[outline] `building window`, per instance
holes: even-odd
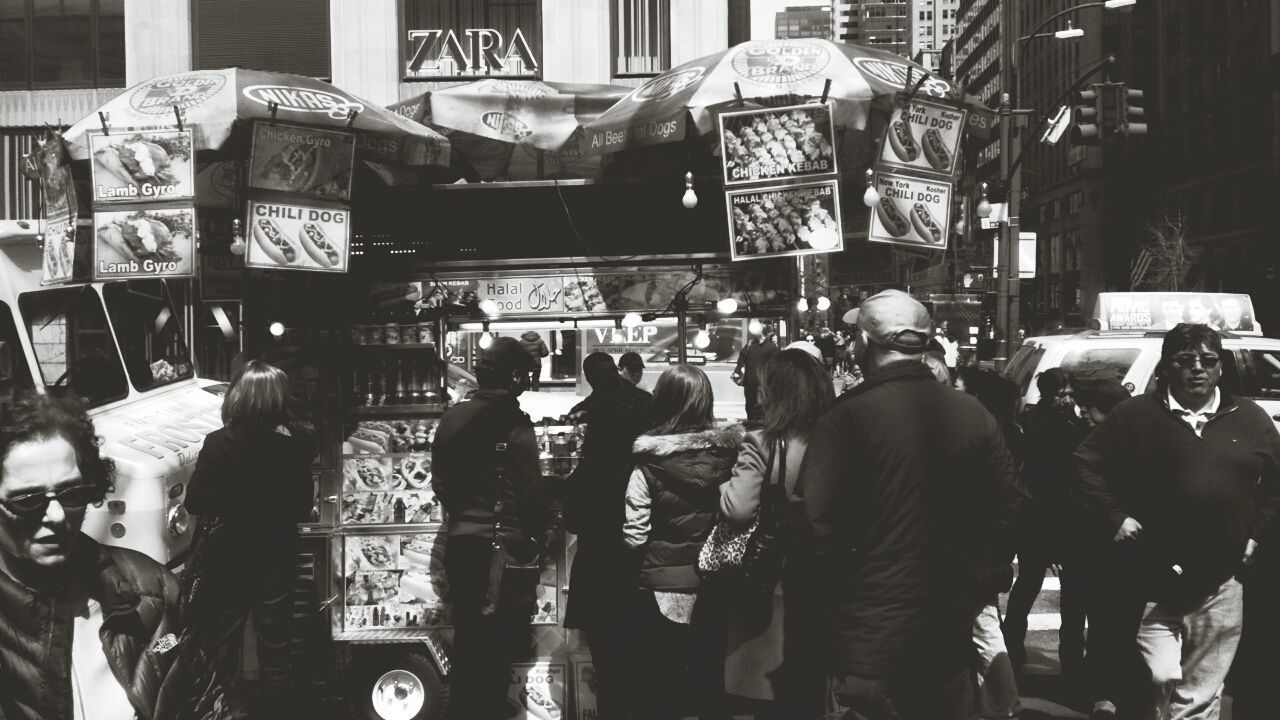
[[[121,87],[125,85],[124,20],[124,0],[0,0],[0,90]]]
[[[233,66],[290,73],[326,79],[331,77],[330,32],[330,0],[276,0],[266,3],[255,0],[195,0],[192,4],[193,24],[193,65],[195,69],[216,69]]]
[[[619,77],[654,75],[670,68],[670,0],[613,0],[612,10],[614,75]]]

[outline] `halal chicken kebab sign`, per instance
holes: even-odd
[[[195,255],[194,158],[191,131],[174,128],[92,134],[90,138],[92,197],[95,227],[93,273],[94,279],[105,279],[190,276],[194,274]]]

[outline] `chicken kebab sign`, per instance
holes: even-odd
[[[94,245],[93,274],[95,279],[151,277],[186,277],[194,274],[195,253],[194,164],[191,130],[157,129],[115,134],[95,134],[90,137],[95,239]]]

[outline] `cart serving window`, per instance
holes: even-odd
[[[103,294],[130,380],[138,391],[145,391],[193,377],[194,373],[184,333],[185,304],[176,304],[168,284],[158,278],[107,284],[103,289]]]
[[[85,399],[90,408],[125,398],[128,394],[128,386],[122,363],[109,327],[102,303],[92,286],[87,285],[23,294],[19,300],[19,305],[39,368],[42,382],[47,389],[69,389]]]

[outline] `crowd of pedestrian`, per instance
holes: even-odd
[[[959,720],[1019,717],[1018,670],[1027,663],[1028,618],[1048,571],[1061,579],[1060,661],[1067,688],[1092,718],[1215,719],[1234,663],[1237,720],[1276,716],[1268,682],[1274,677],[1280,571],[1275,536],[1280,505],[1280,435],[1264,410],[1220,386],[1222,339],[1207,325],[1178,324],[1165,334],[1155,390],[1133,397],[1117,381],[1050,369],[1036,377],[1041,401],[1019,413],[1019,386],[991,371],[953,367],[925,307],[904,293],[888,290],[863,302],[845,352],[863,380],[837,399],[831,380],[835,334],[780,348],[768,331],[746,348],[738,368],[748,400],[747,425],[716,423],[711,381],[698,367],[678,365],[663,371],[651,394],[638,387],[644,363],[593,352],[582,364],[593,393],[570,413],[586,425],[581,462],[562,490],[565,522],[579,540],[564,625],[583,631],[595,666],[599,716],[613,720],[843,717],[864,720]],[[223,405],[225,428],[210,435],[197,461],[186,503],[200,518],[193,557],[181,582],[142,554],[97,544],[81,532],[86,506],[103,500],[113,477],[83,406],[70,399],[20,392],[0,404],[0,719],[284,717],[294,526],[310,510],[309,448],[289,430],[285,373],[254,361],[238,374]],[[547,544],[547,499],[532,422],[518,407],[540,358],[524,342],[498,337],[478,358],[475,396],[445,412],[435,434],[432,486],[448,513],[446,565],[453,622],[450,716],[461,720],[505,719],[509,665],[528,658],[538,564]],[[238,675],[248,626],[263,673],[250,691]]]

